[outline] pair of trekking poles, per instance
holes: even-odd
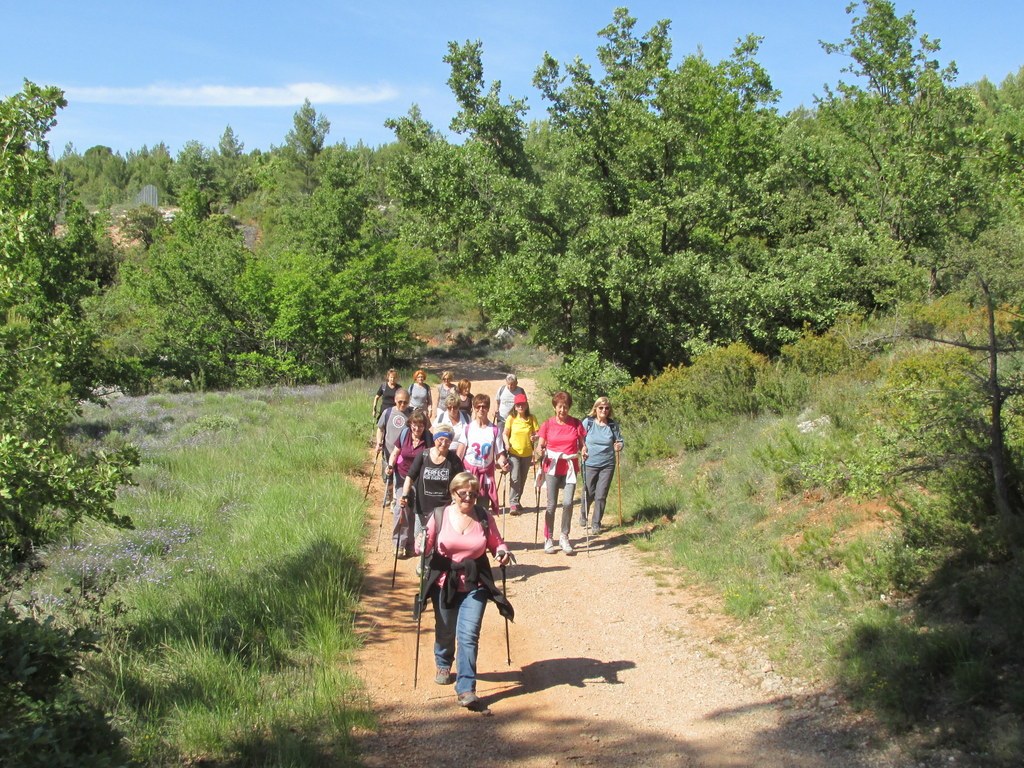
[[[419,588],[416,595],[413,609],[416,620],[416,641],[414,667],[414,689],[418,683],[418,671],[422,614],[425,601],[424,588],[427,577],[427,559],[428,553],[424,542],[421,551],[418,571],[419,575]],[[388,501],[388,486],[392,488],[392,499],[397,494],[397,479],[395,475],[385,478],[385,487],[383,493],[376,551],[378,552],[382,536],[384,516]],[[372,484],[381,450],[377,449],[364,497],[364,501],[368,498],[369,490]],[[510,634],[507,617],[505,619],[505,633],[507,664],[511,667]],[[400,543],[396,540],[394,563],[391,584],[391,589],[395,586]],[[507,597],[507,581],[506,564],[501,564],[502,594]],[[416,514],[415,510],[407,509],[402,511],[399,525],[404,524],[404,516],[409,513]],[[503,539],[504,537],[504,519],[503,521]],[[499,480],[499,490],[501,485]]]

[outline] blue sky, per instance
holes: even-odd
[[[783,94],[778,106],[784,112],[811,101],[839,79],[844,59],[824,54],[818,41],[840,42],[850,32],[845,0],[675,0],[635,0],[631,3],[597,0],[451,0],[360,2],[309,0],[299,3],[213,0],[173,0],[163,3],[92,0],[1,0],[6,35],[0,51],[0,98],[20,91],[23,79],[64,88],[70,101],[50,135],[51,149],[58,156],[69,141],[80,152],[100,143],[122,153],[164,141],[175,154],[188,139],[213,148],[228,124],[248,150],[283,144],[295,111],[306,97],[331,121],[328,142],[383,144],[394,138],[383,122],[405,114],[416,103],[433,126],[446,131],[456,105],[446,85],[448,70],[442,60],[449,41],[482,40],[486,80],[501,80],[504,95],[527,98],[532,117],[543,118],[545,104],[530,82],[545,51],[564,63],[577,56],[593,63],[599,30],[610,23],[615,6],[627,5],[641,35],[660,19],[670,19],[674,63],[699,49],[716,62],[729,55],[737,39],[751,33],[764,37],[759,58]],[[1024,65],[1024,4],[1019,0],[919,0],[915,3],[896,1],[899,15],[913,10],[920,32],[941,40],[940,62],[956,61],[962,84],[986,77],[997,82]]]

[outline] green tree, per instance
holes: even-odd
[[[635,32],[636,20],[621,8],[600,35],[601,79],[578,59],[565,66],[545,56],[534,81],[550,104],[547,123],[525,126],[521,100],[502,101],[499,83],[485,84],[480,43],[449,46],[450,85],[461,107],[451,127],[468,135],[462,147],[448,146],[416,112],[391,123],[403,148],[392,177],[395,192],[409,213],[402,231],[415,242],[440,250],[452,271],[471,269],[478,278],[482,302],[494,325],[533,326],[537,340],[567,354],[592,350],[635,373],[654,371],[716,340],[742,337],[745,330],[733,304],[717,300],[712,290],[723,274],[753,283],[746,244],[768,236],[763,177],[772,161],[779,120],[772,106],[776,96],[766,72],[756,63],[757,39],[741,40],[731,58],[716,65],[694,55],[672,69],[668,21],[659,22],[641,37]]]
[[[229,124],[220,138],[217,152],[214,158],[215,174],[215,182],[221,201],[228,205],[236,205],[252,191],[252,179],[247,173],[247,160],[244,154],[244,145],[235,135]]]
[[[64,432],[81,398],[90,396],[92,388],[99,383],[95,357],[95,342],[82,321],[81,301],[96,288],[88,273],[95,254],[94,231],[87,216],[79,208],[67,222],[67,234],[55,236],[57,216],[65,206],[60,179],[49,159],[46,135],[55,123],[57,110],[66,104],[61,90],[25,82],[23,92],[0,102],[0,328],[0,573],[25,556],[36,546],[72,528],[85,515],[126,525],[112,510],[116,487],[127,480],[131,454],[78,453],[72,450]]]
[[[817,111],[835,161],[810,172],[831,191],[832,198],[851,212],[858,224],[877,239],[886,238],[898,246],[901,257],[925,271],[931,292],[940,291],[942,275],[949,268],[953,241],[974,239],[992,223],[997,212],[990,176],[982,159],[989,156],[990,145],[977,94],[971,89],[954,87],[955,63],[942,68],[933,56],[939,49],[939,42],[918,34],[912,13],[899,18],[889,0],[867,0],[847,7],[852,17],[851,35],[840,43],[823,43],[825,51],[850,57],[844,70],[860,82],[839,82],[834,91],[828,90]]]
[[[308,193],[312,191],[315,177],[315,162],[325,146],[326,137],[330,130],[330,123],[323,114],[318,114],[308,98],[293,116],[293,128],[287,133],[285,147],[288,157],[301,176],[303,182],[302,191]]]
[[[182,207],[191,206],[194,212],[204,217],[210,212],[210,205],[217,197],[215,177],[216,173],[212,153],[199,142],[193,140],[185,143],[175,160],[170,172],[172,192]]]

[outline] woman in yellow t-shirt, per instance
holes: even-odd
[[[520,513],[520,499],[533,458],[534,446],[539,428],[538,420],[530,413],[528,399],[525,394],[516,394],[512,411],[506,419],[504,427],[504,435],[511,467],[510,500],[509,514],[516,515]]]

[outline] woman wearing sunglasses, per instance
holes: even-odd
[[[473,419],[468,423],[463,425],[456,435],[457,451],[467,470],[475,475],[480,484],[480,492],[482,496],[489,499],[494,513],[501,514],[501,509],[498,499],[495,472],[496,468],[505,474],[508,470],[509,464],[501,429],[489,420],[490,399],[488,395],[478,394],[473,397]]]
[[[451,683],[451,669],[455,667],[455,691],[459,705],[477,712],[487,712],[487,705],[476,695],[476,667],[482,618],[488,599],[495,602],[501,615],[510,620],[514,618],[513,608],[495,583],[487,553],[494,555],[502,567],[515,561],[500,534],[494,518],[485,507],[479,504],[479,482],[471,472],[461,472],[449,484],[453,504],[436,511],[427,521],[425,540],[419,544],[430,556],[419,599],[418,610],[422,610],[428,596],[432,602],[435,616],[435,641],[436,683],[443,685]]]
[[[585,478],[586,493],[579,523],[584,527],[588,525],[588,517],[592,536],[599,534],[608,494],[614,474],[618,452],[622,450],[624,443],[619,425],[612,415],[612,408],[609,398],[602,396],[597,399],[588,416],[582,420],[586,432],[584,452],[585,456]],[[592,516],[590,508],[592,502],[593,508]]]

